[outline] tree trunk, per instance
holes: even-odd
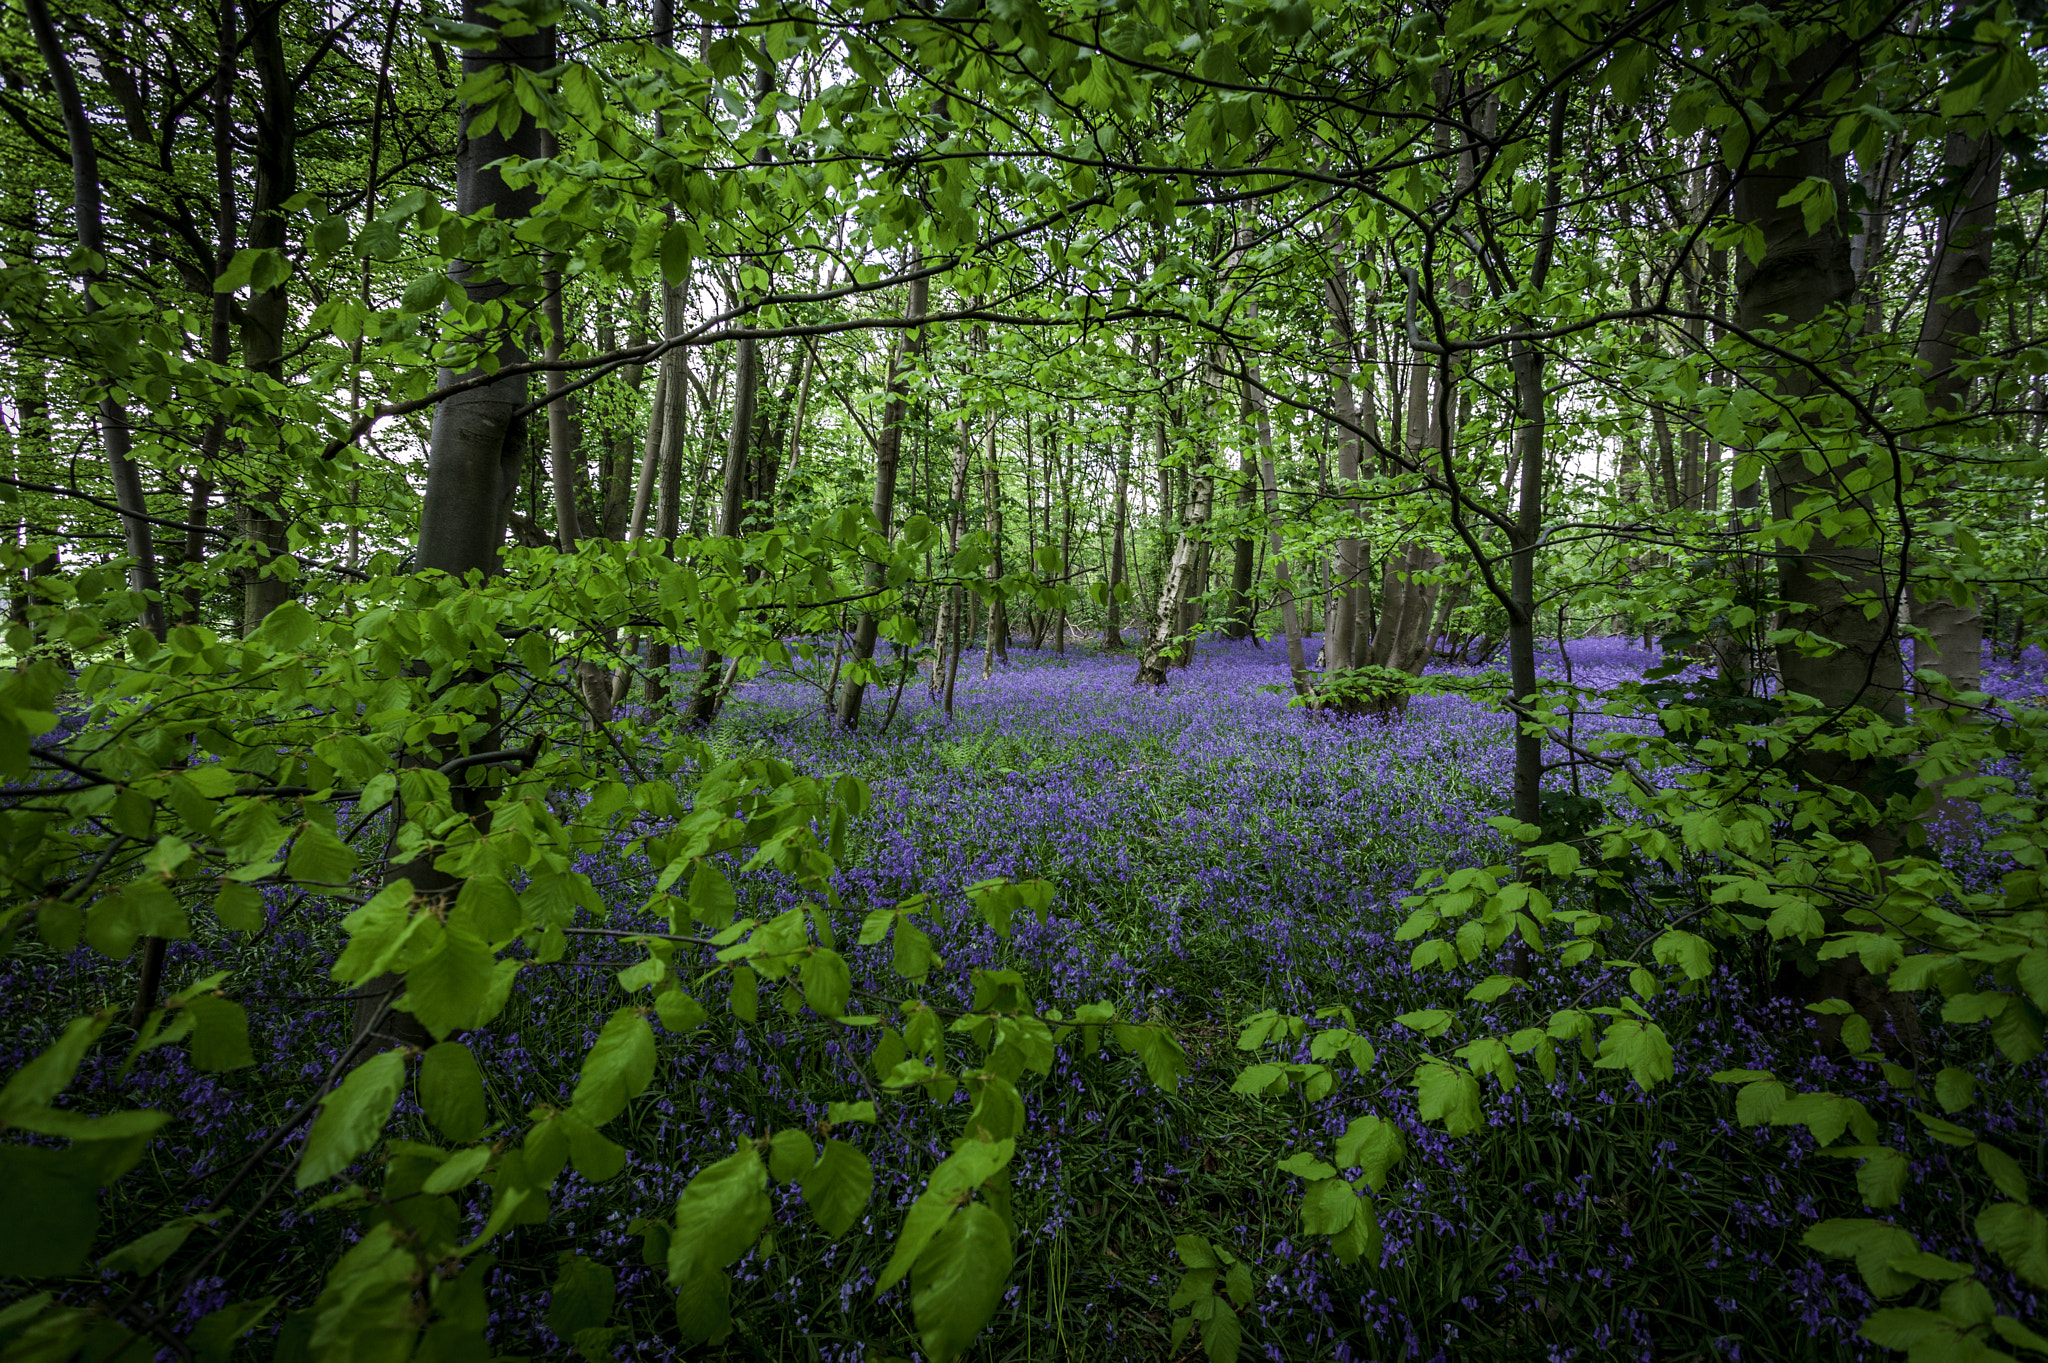
[[[883,423],[876,446],[877,470],[872,509],[877,528],[885,541],[890,540],[903,430],[909,406],[909,377],[924,352],[923,325],[913,325],[901,329],[891,355]],[[872,658],[880,621],[878,597],[887,584],[885,564],[869,564],[865,586],[870,596],[859,617],[853,641],[855,675],[847,680],[840,698],[839,721],[848,728],[857,728],[866,683],[858,672],[864,671]],[[928,281],[920,275],[909,282],[906,320],[919,324],[927,309]],[[919,259],[912,255],[913,269]]]
[[[667,410],[663,416],[656,485],[655,534],[662,554],[675,557],[675,541],[681,529],[682,469],[684,446],[690,441],[686,406],[689,374],[683,350],[670,351],[676,373],[665,394]],[[647,646],[642,700],[652,711],[667,701],[671,678],[672,647],[666,639],[653,639]],[[684,289],[680,286],[664,291],[664,336],[673,338],[683,329]]]
[[[1284,545],[1269,417],[1262,403],[1256,405],[1256,422],[1261,454],[1259,461],[1277,597],[1285,635],[1291,680],[1297,695],[1306,694],[1311,688],[1290,566],[1284,556]],[[1251,370],[1255,380],[1258,372],[1254,365]]]
[[[1950,133],[1945,143],[1945,159],[1949,176],[1962,181],[1964,198],[1942,215],[1916,359],[1927,374],[1929,410],[1961,413],[1968,385],[1958,366],[1967,345],[1981,334],[1984,316],[1975,295],[1991,271],[1996,209],[2001,177],[2002,148],[1994,133],[1978,136]],[[1922,590],[1917,579],[1911,604],[1912,622],[1928,636],[1915,644],[1915,665],[1934,668],[1960,693],[1980,691],[1982,686],[1983,624],[1980,607],[1965,582],[1950,580],[1937,590]],[[1945,520],[1946,496],[1939,496],[1928,507],[1934,520]]]
[[[948,546],[947,570],[950,575],[952,558],[957,554],[964,527],[968,469],[972,445],[968,418],[962,415],[957,428],[957,444],[951,475],[946,515]],[[943,594],[934,635],[936,650],[931,688],[936,692],[943,691],[956,663],[958,619],[965,609],[965,587],[951,584]]]
[[[526,403],[526,377],[510,375],[442,401],[431,428],[426,486],[416,556],[421,572],[443,572],[458,578],[491,576],[498,570],[504,535],[525,453],[523,421],[512,414]],[[500,223],[529,217],[538,196],[531,188],[513,189],[495,166],[507,158],[530,160],[542,154],[541,131],[529,116],[508,135],[497,126],[472,136],[465,108],[457,149],[457,212],[466,216],[489,210]],[[466,49],[462,59],[465,80],[479,80],[491,67],[517,65],[537,74],[554,66],[555,31],[551,26],[522,37],[500,37],[492,47]],[[460,887],[459,879],[435,867],[433,852],[413,862],[391,868],[391,879],[409,879],[417,895],[451,900]],[[403,980],[389,973],[366,982],[358,988],[354,1024],[357,1036],[373,1024]],[[480,276],[468,261],[450,263],[450,274],[475,304],[506,296],[509,288],[497,278]],[[458,779],[453,786],[457,804],[481,826],[487,821],[488,787],[479,779]],[[388,1013],[381,1025],[396,1040],[419,1047],[431,1039],[417,1021],[403,1013]],[[501,366],[526,359],[517,339],[525,329],[517,325],[501,328],[497,357]],[[465,0],[464,21],[495,29],[483,0]],[[438,381],[446,387],[456,376],[443,370]]]
[[[1193,651],[1183,620],[1184,608],[1195,593],[1200,554],[1199,531],[1209,518],[1213,481],[1202,472],[1192,474],[1188,516],[1162,577],[1159,604],[1133,683],[1157,686],[1165,684],[1168,668],[1182,661],[1177,655]]]
[[[290,216],[282,206],[296,191],[296,78],[288,63],[281,28],[283,5],[269,0],[244,0],[249,55],[259,81],[254,134],[254,172],[249,219],[249,248],[284,251]],[[273,609],[292,596],[290,579],[278,576],[276,560],[288,550],[288,524],[282,507],[283,485],[274,477],[244,488],[239,513],[244,549],[253,561],[244,578],[243,632],[253,632]],[[243,311],[243,362],[248,371],[281,383],[289,310],[285,284],[281,281],[272,288],[252,291]]]
[[[991,583],[1000,581],[1004,574],[1003,544],[1004,526],[1001,510],[1001,483],[998,462],[997,423],[991,418],[987,430],[983,467],[987,527],[991,540],[991,561],[988,570]],[[991,677],[995,663],[999,658],[1006,663],[1009,625],[1006,602],[999,594],[991,601],[983,666],[983,678]]]
[[[79,248],[101,259],[106,249],[99,164],[90,124],[64,45],[43,0],[26,0],[27,17],[56,93],[66,133],[73,180],[73,206]],[[102,438],[118,506],[121,512],[131,587],[151,598],[144,607],[143,622],[160,640],[165,634],[165,623],[156,558],[140,477],[132,461],[132,440],[126,410],[110,389],[98,402]],[[82,311],[89,316],[100,310],[92,287],[103,277],[95,264],[83,276]]]
[[[1777,659],[1785,691],[1811,697],[1831,710],[1861,705],[1893,718],[1902,713],[1897,627],[1874,527],[1830,533],[1815,519],[1813,538],[1802,548],[1781,553],[1780,595],[1791,603],[1785,624],[1832,642],[1834,650],[1815,657],[1790,640],[1778,646]],[[1841,162],[1829,152],[1825,130],[1794,144],[1765,169],[1753,165],[1734,185],[1735,217],[1762,233],[1763,254],[1753,262],[1746,251],[1737,257],[1737,325],[1747,332],[1801,326],[1850,301],[1855,287],[1846,237],[1835,220],[1808,234],[1801,204],[1779,202],[1809,178],[1841,184]],[[1831,505],[1850,498],[1842,483],[1850,468],[1813,473],[1803,460],[1803,442],[1795,441],[1769,471],[1777,515],[1790,518],[1809,497]],[[1766,89],[1765,108],[1779,110],[1832,63],[1835,49],[1831,42],[1799,56],[1785,79]],[[1805,367],[1786,363],[1774,372],[1780,399],[1797,400],[1813,389],[1813,378]],[[1820,762],[1813,773],[1823,779],[1840,763]]]
[[[1335,405],[1340,424],[1337,448],[1337,484],[1345,528],[1350,528],[1358,516],[1359,500],[1355,493],[1360,473],[1361,441],[1358,426],[1360,420],[1352,377],[1354,328],[1347,272],[1339,264],[1325,286],[1332,314],[1331,347],[1335,370]],[[1361,590],[1359,540],[1354,534],[1340,534],[1335,544],[1334,597],[1323,646],[1325,672],[1335,672],[1352,665],[1359,613],[1357,596]]]
[[[1117,438],[1117,455],[1113,520],[1110,548],[1109,594],[1104,643],[1104,650],[1121,650],[1126,646],[1120,631],[1120,605],[1119,590],[1123,589],[1126,576],[1126,554],[1125,541],[1128,518],[1128,497],[1131,427],[1130,414],[1127,408],[1123,427]]]

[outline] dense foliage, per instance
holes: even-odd
[[[954,1357],[2012,1357],[2048,1353],[2043,1039],[2048,997],[2048,724],[2043,669],[2042,32],[2031,6],[1297,0],[622,5],[466,0],[460,14],[247,0],[171,12],[26,0],[5,12],[0,289],[9,609],[0,697],[0,969],[8,1000],[0,1132],[0,1358],[390,1360],[515,1356]]]

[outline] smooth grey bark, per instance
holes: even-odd
[[[929,281],[921,275],[909,283],[905,318],[913,324],[900,329],[891,353],[882,427],[876,442],[876,478],[872,506],[873,516],[884,542],[890,540],[903,431],[909,407],[909,377],[924,355],[925,337],[921,321],[927,310]],[[886,587],[886,565],[871,563],[866,574],[866,589],[870,596],[860,614],[852,641],[854,665],[863,670],[872,658],[881,619],[874,600]],[[847,679],[839,697],[839,721],[848,728],[857,728],[866,684],[857,674]]]
[[[1963,182],[1964,194],[1941,218],[1926,307],[1917,340],[1916,361],[1925,371],[1929,410],[1962,414],[1968,386],[1959,366],[1969,344],[1982,334],[1983,312],[1975,295],[1990,274],[2003,151],[1995,133],[1976,136],[1951,132],[1945,142],[1944,159],[1948,175]],[[1959,692],[1981,691],[1984,632],[1980,605],[1963,583],[1944,584],[1943,589],[1926,590],[1916,574],[1911,604],[1912,622],[1928,635],[1915,643],[1915,666],[1934,668]],[[1929,509],[1941,520],[1946,495],[1935,497]]]

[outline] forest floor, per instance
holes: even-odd
[[[1177,1029],[1193,1071],[1170,1096],[1121,1052],[1059,1057],[1049,1077],[1022,1080],[1027,1116],[1013,1169],[1019,1242],[1013,1287],[970,1358],[987,1361],[1192,1359],[1169,1349],[1175,1234],[1198,1232],[1251,1262],[1258,1292],[1244,1315],[1246,1359],[1831,1359],[1863,1356],[1850,1335],[1871,1307],[1855,1275],[1798,1247],[1814,1216],[1857,1214],[1853,1161],[1819,1158],[1803,1129],[1738,1127],[1719,1069],[1757,1068],[1866,1097],[1884,1129],[1905,1119],[1871,1075],[1820,1057],[1799,1011],[1757,987],[1766,965],[1725,966],[1692,995],[1665,994],[1646,1005],[1673,1039],[1677,1080],[1652,1094],[1568,1057],[1551,1085],[1529,1068],[1511,1093],[1486,1086],[1487,1127],[1458,1141],[1419,1121],[1407,1077],[1428,1043],[1391,1019],[1454,999],[1488,968],[1418,976],[1393,933],[1419,872],[1504,860],[1507,843],[1484,822],[1507,805],[1507,733],[1500,717],[1459,696],[1421,697],[1395,722],[1319,718],[1287,705],[1283,649],[1212,642],[1160,692],[1134,690],[1129,655],[1018,652],[987,681],[965,670],[950,722],[914,681],[888,733],[841,731],[802,681],[762,678],[740,690],[713,739],[727,753],[769,752],[815,774],[859,771],[875,802],[854,833],[841,891],[859,912],[924,893],[939,956],[926,997],[952,1004],[973,966],[1018,970],[1043,1006],[1105,1001]],[[502,1243],[493,1294],[496,1346],[504,1355],[567,1356],[542,1323],[557,1253],[573,1238],[603,1245],[620,1280],[618,1357],[666,1359],[675,1339],[660,1271],[643,1265],[635,1218],[666,1215],[691,1174],[744,1137],[814,1119],[829,1101],[867,1097],[870,1036],[767,1006],[751,1028],[726,1019],[663,1041],[657,1082],[608,1132],[630,1149],[626,1173],[600,1186],[565,1173],[549,1225],[520,1227]],[[254,951],[211,937],[174,946],[173,983],[222,968],[251,1011],[258,1067],[217,1076],[193,1072],[175,1047],[148,1053],[119,1081],[118,1054],[88,1062],[78,1090],[168,1107],[181,1118],[107,1198],[108,1233],[141,1233],[191,1204],[316,1080],[345,1038],[347,1008],[325,976],[339,943],[338,920],[299,913]],[[825,1243],[789,1192],[772,1254],[752,1253],[735,1269],[734,1336],[715,1357],[877,1363],[910,1353],[908,1290],[871,1293],[899,1219],[965,1112],[911,1093],[883,1096],[881,1124],[856,1134],[876,1165],[871,1212],[840,1242]],[[623,997],[614,975],[631,954],[601,943],[525,973],[503,1018],[471,1039],[502,1120],[567,1097],[575,1060]],[[1364,1112],[1399,1122],[1410,1147],[1382,1196],[1383,1256],[1347,1267],[1298,1233],[1299,1181],[1273,1167],[1295,1149],[1320,1149]],[[1317,1102],[1234,1095],[1239,1023],[1261,1009],[1304,1012],[1345,1004],[1378,1057]],[[301,1297],[352,1234],[346,1213],[288,1215],[235,1280],[202,1282],[188,1311],[275,1290]],[[47,999],[46,1019],[123,995],[124,967],[26,945],[0,961],[0,990]],[[1980,1032],[1946,1034],[1939,1063],[1972,1068],[1988,1087],[1979,1124],[1992,1133],[2041,1118],[2039,1067],[1992,1065]],[[1058,888],[1046,921],[1021,916],[1005,941],[967,911],[962,888],[991,876],[1043,877]],[[1979,1259],[1946,1169],[1915,1169],[1914,1224],[1948,1238],[1922,1248]],[[620,926],[639,926],[655,868],[611,848],[584,863]],[[1480,1011],[1508,1027],[1541,1017],[1586,987],[1586,974],[1539,970],[1534,988]],[[1579,641],[1570,650],[1575,681],[1593,685],[1639,675],[1652,656],[1615,641]],[[858,987],[901,996],[886,946],[850,947],[851,922],[839,928]],[[783,879],[735,875],[743,912],[764,917],[800,900]],[[0,1039],[0,1071],[11,1070],[43,1041],[34,1025]],[[2039,689],[2039,660],[1997,670],[2000,687]],[[1660,925],[1648,909],[1619,929],[1630,945]],[[407,1097],[399,1128],[427,1130]],[[871,690],[871,727],[888,698]]]

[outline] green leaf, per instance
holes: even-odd
[[[1677,965],[1689,980],[1703,979],[1712,973],[1712,949],[1704,939],[1691,933],[1671,928],[1658,937],[1652,946],[1652,956],[1660,965]]]
[[[1958,1263],[1924,1251],[1894,1257],[1888,1261],[1888,1268],[1923,1280],[1950,1281],[1970,1277],[1974,1271],[1970,1266]]]
[[[1383,1234],[1376,1211],[1370,1200],[1357,1197],[1350,1225],[1331,1238],[1331,1249],[1340,1262],[1348,1264],[1364,1259],[1376,1263],[1381,1253],[1383,1242]]]
[[[594,1126],[602,1126],[617,1116],[652,1080],[655,1064],[655,1045],[652,1030],[641,1010],[627,1006],[613,1013],[586,1057],[571,1101],[575,1109]]]
[[[428,1049],[423,1056],[418,1077],[419,1098],[427,1116],[444,1137],[455,1142],[468,1142],[480,1136],[488,1124],[488,1109],[481,1071],[470,1049],[460,1042],[444,1041]]]
[[[873,1177],[870,1161],[862,1151],[846,1142],[828,1138],[816,1163],[801,1176],[799,1183],[806,1204],[827,1236],[835,1239],[847,1232],[865,1211],[872,1193]]]
[[[672,288],[680,285],[689,277],[692,253],[691,232],[682,224],[678,223],[669,227],[663,234],[659,247],[660,267],[664,282]]]
[[[794,1182],[814,1165],[817,1155],[810,1138],[805,1132],[791,1128],[776,1132],[771,1139],[768,1166],[770,1174],[777,1182],[785,1185]]]
[[[1233,1303],[1241,1309],[1249,1306],[1254,1296],[1254,1285],[1250,1270],[1242,1260],[1231,1266],[1225,1277],[1225,1291]]]
[[[97,1181],[77,1149],[64,1150],[0,1144],[0,1186],[8,1191],[0,1200],[0,1277],[70,1276],[83,1271],[99,1224]]]
[[[1767,1078],[1746,1084],[1736,1095],[1736,1113],[1738,1120],[1743,1126],[1755,1126],[1770,1122],[1776,1112],[1788,1099],[1788,1088],[1781,1082]]]
[[[1422,1065],[1412,1083],[1418,1092],[1418,1113],[1425,1121],[1442,1121],[1448,1134],[1455,1137],[1469,1134],[1484,1126],[1478,1078],[1470,1072],[1432,1059]]]
[[[392,1113],[404,1076],[404,1050],[394,1048],[357,1065],[337,1088],[320,1098],[320,1111],[309,1134],[296,1175],[296,1187],[304,1189],[344,1171],[376,1143]]]
[[[2048,1356],[2048,1339],[2028,1328],[2020,1322],[2009,1317],[1999,1316],[1990,1321],[1994,1332],[2006,1343]]]
[[[105,1017],[79,1017],[71,1020],[57,1039],[14,1073],[0,1089],[0,1122],[12,1122],[20,1112],[45,1106],[68,1086],[91,1045],[104,1031],[108,1023]]]
[[[1310,1182],[1305,1190],[1302,1207],[1302,1223],[1305,1233],[1321,1235],[1336,1235],[1349,1227],[1356,1214],[1360,1199],[1347,1182],[1339,1178],[1326,1178]]]
[[[1447,1010],[1437,1009],[1424,1009],[1398,1015],[1393,1019],[1397,1024],[1428,1036],[1438,1035],[1448,1028],[1455,1015]]]
[[[573,1340],[579,1332],[604,1326],[616,1302],[616,1282],[612,1268],[578,1254],[564,1251],[559,1258],[560,1268],[552,1290],[545,1320],[548,1329],[562,1340]]]
[[[2024,1203],[2030,1201],[2027,1177],[2018,1162],[2004,1150],[1987,1142],[1979,1141],[1975,1147],[1981,1165],[2002,1193],[2016,1201]]]
[[[276,1297],[266,1297],[221,1307],[202,1318],[193,1328],[186,1341],[197,1363],[228,1363],[235,1343],[262,1322],[276,1304]],[[281,1344],[276,1358],[285,1357]]]
[[[1952,1114],[1968,1108],[1974,1100],[1977,1082],[1974,1076],[1956,1067],[1945,1067],[1936,1077],[1934,1087],[1935,1096],[1944,1110]]]
[[[406,992],[395,1007],[411,1014],[439,1041],[457,1030],[472,1028],[488,1021],[498,965],[489,945],[467,924],[452,914],[428,952],[405,972]]]
[[[318,824],[307,824],[299,833],[286,861],[285,874],[294,881],[336,885],[347,885],[357,863],[356,853],[333,832]]]
[[[180,1217],[106,1255],[99,1264],[102,1271],[145,1274],[155,1270],[180,1248],[202,1221],[196,1217]]]
[[[1220,1269],[1220,1263],[1210,1244],[1204,1237],[1183,1233],[1175,1236],[1175,1251],[1183,1265],[1189,1269]]]
[[[680,988],[671,988],[655,996],[655,1010],[665,1030],[679,1034],[694,1030],[707,1022],[708,1014],[700,1003]]]
[[[247,1067],[255,1063],[250,1046],[247,1013],[240,1004],[213,993],[205,993],[186,1000],[182,1008],[194,1018],[194,1029],[190,1049],[192,1064],[201,1071],[220,1072]]]
[[[422,1186],[422,1191],[432,1195],[453,1193],[467,1186],[483,1174],[489,1163],[493,1152],[489,1146],[475,1146],[455,1153],[429,1175]]]
[[[834,951],[818,949],[806,956],[801,966],[800,977],[805,999],[812,1009],[825,1018],[843,1017],[851,989],[850,971],[843,958]]]
[[[963,1354],[993,1314],[1006,1285],[1013,1259],[1009,1228],[1001,1216],[985,1203],[971,1202],[954,1215],[918,1259],[913,1274],[912,1306],[923,1351],[935,1363],[947,1363]]]
[[[1007,1165],[1014,1152],[1014,1140],[1006,1139],[995,1141],[967,1140],[934,1170],[926,1188],[908,1212],[893,1252],[876,1283],[875,1293],[879,1296],[906,1276],[952,1213],[960,1194],[979,1186]]]
[[[1891,1267],[1892,1261],[1918,1252],[1918,1246],[1911,1234],[1899,1226],[1868,1219],[1830,1219],[1810,1227],[1800,1243],[1831,1257],[1853,1257],[1870,1291],[1879,1298],[1897,1296],[1911,1289],[1918,1280]]]
[[[233,881],[222,881],[214,901],[214,912],[221,925],[229,930],[250,933],[260,930],[265,924],[264,906],[260,891],[248,885]]]
[[[1398,1126],[1377,1116],[1363,1116],[1353,1120],[1336,1144],[1336,1156],[1339,1166],[1360,1168],[1363,1180],[1377,1192],[1382,1189],[1386,1173],[1401,1161],[1405,1154],[1405,1140]]]
[[[1646,1090],[1674,1076],[1672,1051],[1663,1030],[1654,1023],[1632,1018],[1621,1018],[1610,1024],[1602,1038],[1595,1068],[1626,1068],[1639,1087]]]
[[[1310,1152],[1299,1151],[1279,1161],[1276,1167],[1288,1173],[1310,1180],[1329,1179],[1337,1172],[1336,1168]]]
[[[1237,1363],[1240,1354],[1242,1327],[1237,1314],[1220,1303],[1200,1327],[1204,1353],[1210,1363]]]
[[[668,1262],[670,1282],[680,1286],[708,1272],[725,1269],[757,1240],[770,1219],[771,1209],[766,1190],[767,1171],[757,1150],[750,1143],[729,1157],[698,1171],[679,1197]]]
[[[1856,1171],[1859,1194],[1867,1205],[1874,1207],[1890,1207],[1898,1204],[1910,1173],[1910,1163],[1903,1152],[1883,1147],[1867,1147],[1869,1155]]]
[[[2016,1274],[2037,1287],[2048,1288],[2048,1219],[2031,1207],[2015,1202],[1998,1202],[1980,1211],[1974,1223],[1978,1236]]]
[[[717,930],[731,924],[737,915],[737,898],[733,887],[723,871],[708,859],[700,858],[695,864],[688,895],[693,919]]]
[[[704,1268],[677,1284],[676,1317],[679,1330],[686,1341],[695,1344],[719,1344],[727,1338],[731,1329],[730,1306],[730,1281],[722,1269]]]

